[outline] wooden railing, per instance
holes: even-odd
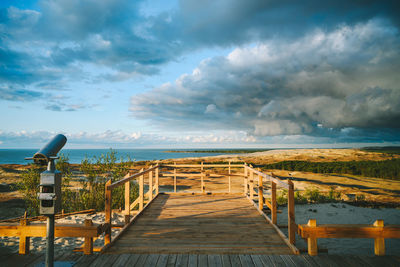
[[[97,237],[103,233],[104,229],[103,225],[95,224],[92,223],[92,220],[86,219],[83,224],[55,224],[54,237],[84,237],[84,243],[83,250],[84,254],[93,254],[93,238]],[[46,237],[46,224],[43,223],[39,224],[30,224],[28,217],[27,219],[21,219],[19,224],[14,224],[0,225],[0,236],[15,236],[19,237],[19,254],[29,254],[30,241],[30,237]]]
[[[213,176],[216,177],[220,177],[227,176],[228,178],[227,186],[227,190],[230,194],[232,192],[231,179],[232,177],[236,177],[238,176],[243,177],[243,174],[239,173],[233,173],[232,170],[234,168],[244,168],[244,164],[231,164],[231,161],[227,164],[204,164],[202,161],[201,164],[166,164],[161,165],[162,167],[170,169],[172,168],[173,173],[167,172],[163,172],[161,175],[164,177],[173,177],[174,192],[177,192],[177,183],[178,185],[177,177],[200,177],[200,192],[205,193],[206,191],[206,187],[205,178]],[[228,169],[228,172],[224,172],[212,173],[209,169],[212,168],[221,168]],[[182,171],[178,173],[177,170],[180,169],[184,169],[189,168],[191,169],[190,173]],[[199,169],[197,173],[194,169]]]
[[[129,173],[122,179],[113,183],[112,184],[111,179],[106,182],[105,189],[105,223],[106,227],[104,241],[104,245],[101,250],[104,250],[113,243],[142,212],[159,193],[159,171],[160,165],[157,165],[145,170],[141,169],[141,171],[135,174]],[[124,198],[124,205],[125,225],[115,238],[112,241],[111,229],[112,231],[112,190],[120,186],[124,186],[125,191]],[[135,179],[139,179],[138,186],[139,184],[139,195],[137,199],[130,204],[130,182]],[[145,174],[148,176],[148,189],[147,193],[144,193]],[[138,211],[136,215],[131,218],[131,210],[135,208],[138,204]],[[146,206],[144,205],[146,196],[148,200]]]
[[[307,224],[299,225],[298,228],[298,232],[301,237],[307,239],[308,249],[308,254],[313,256],[318,254],[317,238],[374,238],[374,247],[375,255],[385,255],[385,238],[400,238],[400,225],[396,225],[384,226],[383,220],[376,220],[373,225],[333,224],[327,224],[317,225],[316,220],[314,219],[310,219]]]
[[[254,204],[258,210],[274,227],[287,244],[295,254],[299,254],[299,250],[295,246],[295,235],[298,227],[295,221],[294,187],[293,181],[288,180],[286,183],[279,179],[255,169],[250,165],[245,164],[244,175],[244,193]],[[288,234],[287,238],[277,225],[277,186],[278,186],[287,190],[288,220]],[[267,200],[264,195],[264,191],[266,187],[264,180],[270,183],[271,197],[270,201]],[[271,210],[271,219],[263,212],[264,204]],[[253,188],[257,185],[257,191]],[[253,196],[257,194],[257,199]]]

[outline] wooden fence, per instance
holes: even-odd
[[[298,232],[301,237],[307,239],[308,249],[308,254],[313,256],[318,254],[317,238],[374,238],[374,248],[375,254],[380,256],[385,255],[385,238],[400,238],[400,225],[396,225],[384,226],[383,220],[376,220],[373,225],[339,224],[327,224],[317,225],[316,220],[312,219],[306,224],[298,226]]]
[[[93,254],[93,238],[101,235],[104,231],[104,226],[102,225],[92,223],[92,220],[89,219],[85,220],[83,225],[79,224],[55,224],[54,237],[84,237],[84,243],[83,250],[84,254]],[[39,224],[30,224],[29,219],[21,219],[20,224],[14,224],[0,225],[0,236],[15,236],[19,237],[19,254],[29,254],[30,241],[30,237],[46,237],[46,224],[41,223]]]
[[[135,174],[129,173],[122,179],[113,183],[112,184],[111,179],[106,182],[105,189],[105,226],[110,226],[105,229],[104,246],[100,249],[103,251],[119,238],[134,221],[140,216],[143,211],[159,193],[159,171],[160,165],[157,165],[145,170],[141,169],[141,171]],[[120,186],[124,186],[125,191],[124,198],[124,206],[125,224],[122,229],[113,240],[111,235],[112,223],[112,190]],[[137,199],[130,203],[131,180],[139,179],[138,186],[139,184],[139,195]],[[138,205],[138,212],[131,219],[131,210],[135,208]],[[145,187],[145,174],[148,178],[148,191],[144,193]],[[147,197],[147,203],[145,206],[145,197]]]
[[[299,250],[295,246],[295,235],[298,227],[295,221],[294,187],[293,182],[289,180],[286,183],[279,179],[255,169],[250,165],[245,164],[244,175],[244,193],[254,204],[258,210],[265,218],[265,219],[271,223],[280,235],[295,254],[299,254]],[[288,234],[287,238],[277,225],[277,186],[287,190],[288,210]],[[269,202],[265,197],[264,194],[265,187],[264,180],[270,183],[271,197]],[[263,212],[264,204],[271,210],[271,219]],[[257,191],[255,191],[255,185],[257,185]],[[254,197],[256,193],[258,197]]]

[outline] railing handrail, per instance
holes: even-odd
[[[245,168],[246,168],[252,171],[256,174],[261,176],[267,179],[267,180],[275,182],[275,183],[281,185],[279,186],[286,188],[284,189],[289,189],[289,185],[281,180],[279,179],[264,173],[255,169],[251,167],[246,165]]]
[[[374,245],[375,254],[380,256],[385,255],[385,245],[384,238],[400,238],[400,225],[393,225],[385,226],[383,220],[377,220],[372,224],[323,224],[317,225],[316,220],[314,219],[310,219],[307,224],[302,224],[298,225],[298,234],[303,238],[307,239],[308,247],[308,254],[313,256],[318,254],[317,238],[375,238]]]
[[[107,186],[108,189],[112,189],[125,183],[143,175],[156,169],[160,167],[160,165],[159,164],[155,165],[155,166],[145,170],[141,171],[137,173],[124,178],[111,184]]]
[[[194,167],[192,168],[199,167],[207,168],[210,167],[236,167],[241,168],[245,165],[243,164],[175,164],[160,164],[160,167],[172,167],[187,168]]]

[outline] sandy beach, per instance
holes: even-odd
[[[312,188],[316,188],[323,194],[333,189],[341,194],[341,202],[303,205],[296,205],[296,223],[306,223],[309,218],[316,218],[318,223],[358,223],[371,224],[377,219],[383,219],[386,224],[400,224],[400,181],[348,175],[323,174],[295,171],[291,172],[282,170],[262,170],[268,173],[272,173],[283,180],[290,179],[294,182],[296,191],[302,191]],[[295,149],[293,150],[275,150],[245,154],[227,155],[207,157],[191,158],[157,161],[163,163],[187,163],[203,161],[207,163],[225,161],[240,161],[255,164],[273,163],[285,160],[297,160],[322,162],[339,161],[384,160],[400,156],[367,152],[356,149]],[[20,174],[27,169],[27,165],[16,165],[8,164],[0,166],[0,215],[2,219],[20,216],[24,213],[24,203],[19,192],[13,187],[20,178]],[[373,240],[321,239],[319,243],[321,247],[326,248],[332,253],[366,254],[371,255],[373,248]],[[84,238],[55,238],[55,250],[71,251],[75,248],[82,246]],[[104,213],[100,212],[92,215],[74,215],[56,221],[56,223],[82,223],[86,219],[92,219],[94,223],[104,223]],[[0,237],[0,253],[18,252],[18,237]],[[200,185],[198,178],[185,178],[179,177],[177,182],[178,190],[189,191],[199,191]],[[205,180],[206,187],[213,192],[226,191],[226,182],[210,177]],[[366,202],[375,203],[379,208],[370,208],[346,204],[353,202],[354,196],[363,194]],[[387,240],[387,254],[400,254],[400,240]],[[45,247],[45,238],[31,238],[31,251],[42,251]],[[171,191],[172,177],[161,177],[160,182],[160,191]],[[232,177],[232,191],[242,192],[242,179]],[[123,223],[123,216],[113,213],[113,223]],[[138,163],[137,169],[154,164],[154,161]],[[278,224],[286,224],[286,216],[278,214]],[[94,246],[102,246],[104,241],[102,236],[94,241]],[[306,247],[305,242],[299,239],[298,245],[301,249]],[[78,170],[80,165],[72,165],[73,169]],[[113,229],[113,236],[117,233],[120,229]],[[285,206],[279,207],[286,215]],[[78,186],[80,182],[76,181],[73,186]]]

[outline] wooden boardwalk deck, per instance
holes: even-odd
[[[203,254],[113,254],[105,254],[83,255],[76,253],[68,253],[56,252],[55,261],[65,263],[57,266],[70,266],[83,267],[90,266],[103,267],[136,266],[140,267],[145,266],[156,266],[160,267],[175,266],[205,267],[209,266],[238,267],[246,267],[277,266],[284,267],[301,266],[324,267],[328,266],[333,267],[353,266],[358,267],[383,267],[396,267],[400,266],[400,257],[392,256],[360,256],[338,255],[320,255],[316,256],[302,255],[271,255],[225,254],[221,255],[213,254],[209,255]],[[0,257],[0,266],[35,266],[44,261],[44,254],[38,254],[22,255],[14,254]]]
[[[140,253],[169,254],[181,253],[208,254],[291,254],[293,253],[276,231],[258,212],[245,196],[237,194],[223,194],[209,195],[199,194],[191,195],[169,194],[160,194],[149,206],[144,212],[114,244],[104,252],[108,254]]]

